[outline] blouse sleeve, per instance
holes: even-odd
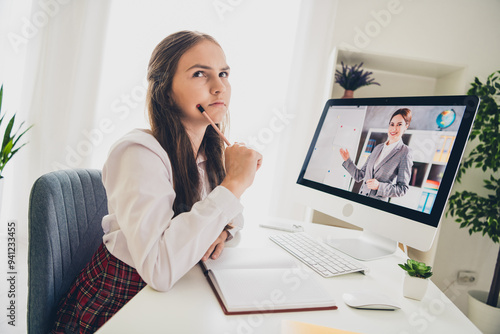
[[[237,233],[243,228],[244,224],[244,221],[243,216],[240,212],[231,222],[231,223],[233,227],[232,229],[227,230],[228,234],[228,238],[225,240],[228,241],[234,238],[236,234]]]
[[[227,189],[221,186],[216,187],[206,198],[194,204],[191,210],[180,214],[174,218],[172,206],[176,195],[173,188],[170,162],[165,151],[154,150],[138,143],[124,143],[113,148],[103,169],[103,180],[108,197],[109,215],[103,219],[103,227],[105,232],[104,241],[110,252],[118,258],[136,269],[143,280],[155,290],[166,291],[199,261],[227,224],[240,215],[243,209],[238,199]]]

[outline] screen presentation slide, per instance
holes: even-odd
[[[304,178],[344,190],[349,190],[351,178],[347,172],[342,166],[343,160],[339,153],[341,148],[348,149],[350,153],[357,151],[360,144],[360,139],[367,107],[331,107],[327,114],[310,160]]]

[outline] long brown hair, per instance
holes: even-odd
[[[200,42],[208,40],[220,46],[213,37],[198,32],[188,31],[180,31],[165,38],[157,45],[152,54],[148,68],[148,88],[146,101],[151,128],[153,135],[158,141],[168,154],[173,169],[173,182],[176,195],[173,206],[175,216],[191,209],[192,205],[198,201],[201,184],[198,170],[192,146],[190,139],[181,121],[182,111],[172,99],[172,83],[181,56],[191,48]],[[223,142],[215,131],[208,126],[198,152],[204,152],[207,159],[206,164],[206,169],[211,189],[221,183],[225,176],[223,161]]]
[[[390,119],[390,120],[389,124],[395,116],[400,115],[402,116],[406,124],[409,127],[410,124],[412,119],[412,112],[410,109],[406,108],[400,108],[393,113]]]

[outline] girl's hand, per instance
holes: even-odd
[[[228,232],[224,229],[219,236],[209,248],[203,257],[202,256],[202,261],[206,261],[210,258],[214,259],[214,260],[218,258],[220,255],[225,246],[225,240],[226,240],[228,236]]]
[[[378,190],[379,186],[379,181],[375,179],[371,179],[366,181],[367,187],[372,190]]]
[[[350,157],[349,152],[346,150],[342,148],[341,147],[340,152],[341,156],[344,161],[347,161]]]
[[[256,151],[247,147],[244,144],[236,143],[226,148],[225,153],[225,160],[226,176],[221,185],[230,190],[238,199],[243,193],[253,182],[256,172],[262,164],[262,155]]]

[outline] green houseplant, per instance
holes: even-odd
[[[353,91],[361,87],[371,85],[380,85],[379,83],[375,82],[373,78],[369,78],[373,73],[361,69],[363,63],[352,66],[345,65],[342,61],[341,63],[342,67],[342,71],[336,69],[335,76],[335,82],[345,89],[345,93],[343,98],[352,98]]]
[[[20,133],[21,129],[25,123],[23,122],[21,123],[16,131],[13,134],[13,129],[15,121],[15,113],[8,122],[3,135],[2,145],[0,155],[0,179],[4,178],[3,177],[2,172],[6,165],[13,157],[26,143],[20,145],[19,142],[21,138],[32,126],[29,127]],[[1,116],[1,111],[3,95],[3,84],[0,89],[0,114]],[[5,119],[5,114],[0,117],[0,127]]]
[[[432,267],[426,265],[425,263],[416,261],[409,258],[406,263],[402,264],[397,264],[407,273],[404,279],[403,288],[403,294],[405,297],[417,300],[421,300],[424,296],[427,290],[429,279],[433,274],[432,271]]]
[[[481,169],[487,176],[484,180],[485,195],[481,195],[475,192],[464,190],[466,191],[455,192],[449,199],[449,205],[447,213],[454,217],[456,222],[460,224],[460,228],[469,228],[469,234],[481,232],[483,236],[487,235],[495,243],[499,243],[500,233],[500,177],[498,173],[500,166],[500,110],[499,106],[500,96],[500,71],[496,71],[490,75],[484,84],[476,77],[467,94],[480,96],[481,101],[469,140],[478,140],[478,144],[463,161],[456,178],[459,183],[466,172],[471,169]],[[493,279],[488,295],[487,304],[493,307],[497,306],[500,289],[500,251],[496,261]]]

